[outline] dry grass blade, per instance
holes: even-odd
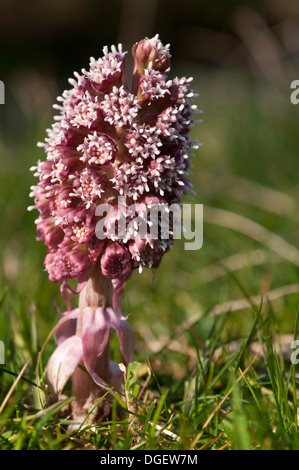
[[[217,225],[231,229],[243,234],[265,245],[274,252],[293,264],[299,267],[299,251],[296,247],[285,240],[259,224],[245,217],[230,211],[213,207],[205,206],[204,209],[204,222]]]
[[[256,207],[277,215],[287,217],[298,220],[297,211],[298,204],[296,198],[280,190],[269,187],[242,177],[229,174],[218,174],[202,171],[199,176],[200,185],[204,187],[205,191],[212,194],[221,194],[225,193],[225,195],[244,204]]]
[[[291,284],[273,290],[260,295],[251,296],[250,299],[243,298],[238,300],[230,301],[217,305],[210,311],[210,315],[215,316],[229,311],[232,312],[242,310],[254,305],[258,307],[263,299],[263,304],[266,302],[275,300],[287,295],[295,294],[299,294],[299,284]]]
[[[228,312],[233,312],[243,310],[252,306],[252,305],[259,306],[263,300],[263,303],[273,301],[282,297],[286,295],[297,294],[299,293],[299,284],[291,284],[272,290],[260,295],[251,296],[249,299],[243,298],[218,304],[211,309],[209,313],[212,316],[216,316]],[[199,319],[202,315],[203,311],[201,314],[197,314],[186,320],[181,327],[184,328],[189,328],[195,324]]]
[[[11,396],[19,382],[25,371],[30,361],[30,359],[28,359],[18,375],[16,379],[5,397],[0,407],[0,414],[2,413]]]
[[[212,445],[218,441],[223,437],[223,434],[220,433],[220,435],[214,438],[209,441],[208,441],[204,444],[202,444],[204,445],[197,450],[203,450],[208,447]]]
[[[245,179],[246,178],[233,177],[230,186],[228,190],[228,194],[235,199],[245,204],[254,206],[275,214],[282,216],[287,216],[291,218],[297,217],[297,204],[295,198],[281,191],[275,190]]]
[[[285,51],[262,17],[259,12],[252,8],[244,7],[235,10],[234,21],[235,31],[242,41],[251,60],[272,87],[278,83],[283,83],[288,74],[292,75],[293,67],[290,62],[286,60]]]
[[[165,426],[163,427],[157,424],[156,423],[155,428],[157,432],[157,435],[162,434],[166,436],[175,441],[179,441],[180,439],[180,437],[176,434],[169,430],[165,428]],[[154,425],[153,424],[150,420],[149,423],[150,425]]]
[[[249,308],[253,305],[258,306],[263,302],[264,305],[267,302],[276,300],[287,295],[299,294],[299,283],[284,286],[265,293],[253,296],[249,298],[243,298],[230,301],[215,305],[209,312],[209,315],[214,316],[229,312],[235,312]],[[167,339],[163,338],[155,341],[153,349],[153,343],[146,346],[157,354],[165,348],[171,348],[171,345],[176,343],[176,339]],[[185,330],[190,328],[201,318],[204,312],[201,308],[200,311],[183,322],[179,327],[180,331]]]
[[[203,426],[200,432],[196,437],[192,443],[190,447],[190,449],[194,449],[194,448],[200,439],[204,431],[210,423],[213,418],[215,415],[220,409],[223,404],[232,392],[233,390],[233,385],[220,401],[209,416],[203,425]],[[263,346],[262,346],[252,359],[250,363],[237,379],[235,383],[239,383],[258,358],[262,352],[263,350]]]
[[[258,266],[262,265],[267,262],[268,257],[266,251],[261,249],[256,249],[248,252],[242,253],[237,253],[222,259],[215,263],[206,266],[200,269],[198,272],[200,279],[198,282],[197,276],[193,283],[200,284],[205,284],[211,282],[224,276],[231,272],[237,271],[242,269],[254,266]],[[279,263],[282,261],[280,257],[276,257],[272,262]],[[194,276],[190,275],[192,281]]]

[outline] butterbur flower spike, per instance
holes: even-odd
[[[179,204],[192,189],[189,179],[190,159],[198,144],[189,137],[193,122],[192,115],[196,107],[192,102],[194,94],[190,88],[191,79],[183,77],[169,78],[170,64],[169,45],[164,46],[157,35],[151,39],[145,38],[132,47],[134,63],[131,89],[127,84],[123,46],[104,47],[102,58],[90,58],[90,68],[74,75],[69,81],[72,88],[63,92],[54,108],[59,112],[44,142],[37,145],[44,148],[47,158],[38,162],[33,169],[38,179],[37,185],[32,187],[33,208],[38,210],[37,228],[38,240],[42,240],[48,248],[44,264],[50,281],[60,283],[60,288],[68,306],[57,327],[56,338],[58,345],[46,367],[47,380],[53,393],[60,394],[68,380],[72,377],[72,392],[76,398],[73,407],[74,419],[84,419],[103,393],[110,389],[112,393],[122,393],[125,367],[132,360],[134,351],[134,336],[128,321],[121,313],[120,300],[127,281],[135,269],[140,271],[144,268],[154,269],[158,267],[164,254],[172,247],[174,237],[162,238],[159,230],[156,239],[148,234],[143,238],[139,232],[139,224],[150,227],[147,217],[152,206]],[[109,342],[111,329],[119,336],[123,363],[119,365],[110,361]],[[109,414],[110,404],[104,400],[89,417],[88,423],[104,419]],[[68,295],[79,295],[79,307],[71,311]],[[110,206],[104,221],[97,211],[102,204]],[[121,224],[126,234],[122,237],[112,229]],[[72,279],[77,279],[77,287],[73,288],[67,283]],[[131,207],[135,207],[139,222],[135,220],[136,214]]]

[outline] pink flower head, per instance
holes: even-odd
[[[167,244],[157,239],[152,239],[148,234],[143,240],[139,237],[129,243],[129,250],[134,261],[135,267],[139,266],[139,270],[141,273],[143,266],[149,267],[150,269],[158,267],[161,261],[163,255],[167,248]]]
[[[111,279],[120,279],[127,275],[131,272],[132,268],[132,260],[129,252],[127,248],[116,242],[108,245],[101,259],[101,267],[103,275]]]
[[[91,57],[90,62],[90,68],[88,72],[84,68],[82,71],[86,77],[98,91],[105,91],[113,85],[120,86],[125,82],[125,75],[124,60],[126,52],[123,53],[121,44],[119,44],[117,50],[115,46],[111,46],[111,53],[106,45],[103,49],[103,57],[97,60]]]
[[[47,157],[33,168],[39,180],[31,193],[35,200],[33,208],[38,210],[37,230],[39,237],[48,247],[45,266],[51,281],[65,283],[71,278],[87,279],[98,259],[101,263],[103,274],[111,279],[123,278],[132,270],[141,266],[156,267],[171,244],[172,240],[132,240],[138,233],[134,224],[129,226],[131,231],[123,240],[111,235],[103,252],[104,243],[99,243],[96,231],[97,221],[96,210],[99,205],[115,201],[122,195],[128,208],[135,203],[146,215],[149,201],[153,204],[163,203],[168,204],[179,203],[191,187],[188,177],[192,151],[196,146],[189,136],[193,123],[192,114],[196,106],[192,104],[194,94],[190,88],[191,79],[183,77],[169,78],[170,60],[169,45],[164,46],[157,35],[150,39],[146,38],[133,45],[132,52],[134,61],[132,87],[127,86],[125,67],[125,54],[120,46],[103,49],[103,55],[100,59],[91,58],[89,69],[75,74],[75,78],[69,80],[71,88],[63,92],[55,107],[58,113],[44,143],[37,144],[45,149]],[[108,235],[114,217],[110,214],[105,224]],[[121,215],[116,214],[114,222]],[[139,209],[138,217],[142,217]]]
[[[47,254],[44,263],[49,276],[49,279],[54,282],[62,282],[64,279],[81,278],[88,268],[90,264],[89,250],[85,243],[79,244],[66,237],[61,244],[57,245],[56,250]]]
[[[111,139],[106,135],[102,134],[98,134],[95,130],[93,134],[89,134],[84,140],[83,144],[78,146],[77,150],[83,152],[83,154],[80,158],[83,162],[89,165],[97,166],[106,165],[114,162],[115,158],[116,151],[116,147],[112,139]]]
[[[170,66],[170,60],[169,45],[164,46],[160,40],[158,34],[156,36],[150,39],[146,38],[140,41],[133,46],[132,53],[135,60],[134,63],[134,68],[133,75],[138,77],[142,75],[145,68],[151,63],[153,68],[161,72],[164,72],[168,70]]]
[[[159,148],[163,145],[156,127],[152,127],[149,125],[144,124],[142,125],[134,124],[130,130],[126,135],[126,140],[125,145],[128,149],[130,156],[138,163],[143,164],[143,161],[149,158],[154,159],[160,154]]]

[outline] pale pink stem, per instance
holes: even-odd
[[[80,313],[78,318],[76,335],[82,337],[82,326],[83,308],[90,307],[95,310],[98,307],[106,308],[112,306],[112,285],[111,280],[101,274],[100,263],[97,263],[89,280],[79,296],[79,305]],[[87,372],[77,367],[72,377],[72,393],[77,399],[72,403],[73,419],[76,421],[82,422],[90,411],[98,401],[106,392],[94,382]],[[95,371],[101,378],[105,382],[109,384],[110,372],[110,346],[109,340],[103,352],[97,361]],[[105,398],[95,409],[86,420],[85,424],[89,424],[103,421],[108,415],[110,411],[110,404]]]

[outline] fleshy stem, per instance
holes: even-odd
[[[94,382],[86,370],[80,367],[77,367],[72,377],[72,393],[75,399],[72,404],[73,416],[74,420],[81,422],[86,419],[85,424],[89,424],[103,421],[108,415],[110,411],[110,405],[108,401],[104,399],[100,403],[91,413],[90,412],[99,400],[106,392]],[[112,284],[109,278],[103,276],[99,262],[97,262],[91,276],[86,285],[79,295],[79,305],[80,313],[78,318],[76,334],[82,338],[82,326],[83,310],[86,306],[95,309],[98,307],[106,308],[112,306]],[[95,371],[109,386],[110,354],[110,343],[109,340],[103,352],[99,357],[97,361]],[[90,414],[87,419],[85,418],[89,412]]]

